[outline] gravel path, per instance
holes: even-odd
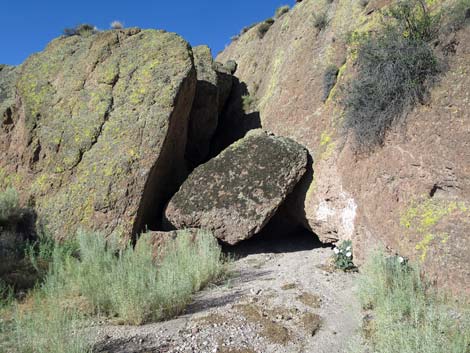
[[[315,247],[310,240],[303,237],[280,241],[252,241],[234,250],[240,258],[232,264],[233,277],[223,285],[209,288],[197,295],[183,316],[170,321],[138,327],[118,326],[99,327],[96,331],[98,352],[119,353],[201,352],[228,353],[312,352],[325,353],[347,352],[350,344],[357,336],[361,321],[360,308],[354,294],[355,273],[327,272],[324,267],[332,253],[330,248]]]

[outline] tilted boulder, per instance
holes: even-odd
[[[51,231],[57,238],[71,236],[78,227],[97,229],[107,235],[127,236],[140,232],[145,225],[154,221],[155,215],[185,176],[184,154],[186,145],[188,121],[196,85],[196,76],[190,45],[176,34],[152,30],[127,29],[101,32],[89,35],[62,37],[51,42],[43,52],[31,56],[18,70],[15,101],[10,128],[0,130],[0,187],[14,186],[34,204],[40,216],[46,220]]]
[[[170,201],[164,214],[166,227],[179,229],[186,228],[202,228],[212,231],[216,237],[229,244],[235,244],[258,233],[270,219],[287,196],[305,173],[308,157],[306,149],[289,138],[272,136],[261,130],[253,130],[245,137],[229,147],[216,157],[195,169]]]

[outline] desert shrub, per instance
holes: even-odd
[[[16,190],[12,188],[7,188],[4,192],[0,192],[0,225],[3,223],[8,222],[8,220],[16,216],[20,211],[19,201],[18,194]]]
[[[329,21],[328,16],[326,11],[320,11],[314,14],[313,23],[314,27],[316,28],[320,31],[324,29],[328,26]]]
[[[326,101],[328,98],[332,89],[333,89],[336,84],[339,71],[338,67],[334,65],[329,65],[326,70],[323,77],[323,101]]]
[[[134,324],[163,319],[178,313],[185,307],[194,292],[200,289],[210,281],[216,279],[222,271],[221,256],[219,247],[212,234],[201,231],[194,242],[190,241],[190,235],[185,233],[178,237],[161,262],[155,265],[150,247],[140,248],[138,252],[131,248],[119,249],[108,242],[100,234],[80,232],[77,235],[79,257],[73,256],[75,252],[72,247],[59,247],[54,251],[50,272],[43,286],[44,291],[50,296],[59,293],[66,297],[80,297],[85,299],[93,314],[102,314],[119,317],[124,322]]]
[[[267,20],[258,25],[257,29],[257,33],[259,38],[263,38],[265,35],[269,30],[274,22],[275,21],[271,19],[267,19]]]
[[[250,112],[253,108],[255,104],[256,100],[255,98],[248,94],[242,96],[242,107],[245,112]]]
[[[380,253],[376,253],[363,268],[360,280],[359,295],[363,307],[371,310],[372,321],[368,325],[369,344],[374,352],[381,353],[436,353],[440,352],[459,353],[467,353],[470,346],[470,313],[469,308],[463,305],[457,305],[453,298],[445,296],[430,285],[426,280],[418,266],[409,264],[404,258],[398,256],[386,257]]]
[[[119,21],[116,20],[114,21],[110,24],[110,27],[113,29],[123,29],[124,27],[124,25]]]
[[[452,32],[457,31],[461,29],[465,26],[470,24],[470,0],[457,0],[456,3],[446,9],[445,14],[446,19],[445,30]]]
[[[63,35],[67,36],[72,36],[76,35],[85,36],[92,34],[96,32],[96,27],[90,24],[80,24],[73,28],[65,28],[63,31]]]
[[[389,11],[386,18],[387,22],[379,33],[352,37],[356,47],[356,66],[357,74],[346,89],[345,102],[345,119],[344,123],[345,131],[353,131],[356,144],[360,149],[368,150],[383,143],[387,131],[392,127],[400,123],[404,123],[407,111],[417,103],[423,101],[427,94],[429,86],[433,83],[434,79],[441,70],[441,66],[428,41],[435,34],[435,19],[422,19],[432,15],[425,11],[410,10],[408,2],[400,2]],[[422,4],[420,0],[411,0],[415,7],[421,8]]]
[[[122,249],[105,240],[100,234],[79,231],[74,247],[56,243],[51,253],[45,250],[45,256],[50,259],[49,272],[43,283],[29,298],[26,305],[17,305],[15,312],[11,335],[15,338],[13,344],[18,353],[83,353],[90,352],[90,346],[84,335],[87,331],[87,320],[94,314],[105,315],[118,319],[121,323],[136,324],[168,318],[181,312],[190,301],[193,293],[199,290],[212,281],[219,279],[223,271],[220,247],[212,234],[201,230],[194,239],[189,233],[182,233],[165,247],[165,256],[157,260],[153,256],[151,246],[131,247]]]
[[[57,297],[43,297],[44,293],[36,292],[30,300],[30,306],[27,310],[18,305],[13,321],[14,328],[13,339],[11,343],[14,347],[14,352],[23,353],[90,353],[92,347],[85,335],[83,324],[83,316],[77,309],[67,305],[67,298]]]
[[[274,16],[276,19],[280,17],[286,13],[288,13],[290,9],[289,5],[283,5],[276,9],[275,16]]]
[[[336,247],[335,246],[334,252],[333,261],[336,268],[345,271],[351,270],[355,268],[353,261],[353,257],[352,242],[348,240],[349,241],[344,241]]]

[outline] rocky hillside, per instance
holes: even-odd
[[[306,146],[313,158],[313,167],[290,199],[288,208],[297,220],[317,234],[322,241],[329,242],[352,238],[356,254],[362,257],[377,244],[382,244],[392,251],[423,261],[439,281],[455,284],[454,288],[469,287],[470,264],[466,253],[470,247],[470,177],[470,122],[468,113],[470,108],[470,48],[469,43],[470,29],[464,27],[454,32],[441,35],[435,44],[437,55],[445,56],[446,68],[439,77],[439,81],[430,91],[427,99],[414,107],[407,116],[406,123],[397,125],[388,131],[382,144],[367,153],[358,153],[351,132],[345,134],[343,128],[345,115],[343,102],[347,93],[344,87],[355,78],[356,56],[350,38],[359,33],[374,31],[390,1],[324,1],[304,0],[275,20],[266,33],[266,23],[256,25],[235,39],[216,59],[222,62],[233,58],[238,64],[237,77],[246,88],[251,105],[249,110],[259,112],[260,126],[277,134],[289,137]],[[237,118],[231,117],[225,125],[230,126]],[[442,7],[454,5],[447,1]],[[328,74],[334,78],[328,82]]]

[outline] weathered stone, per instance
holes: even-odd
[[[165,213],[166,226],[179,229],[186,228],[202,228],[212,231],[216,237],[229,244],[235,244],[242,240],[247,239],[259,232],[274,214],[279,206],[305,173],[307,162],[307,152],[302,146],[287,138],[272,136],[261,130],[254,130],[241,140],[232,145],[207,163],[195,169],[168,204]]]
[[[196,92],[190,116],[186,157],[194,167],[206,159],[209,153],[210,143],[214,133],[216,131],[218,122],[218,106],[219,102],[218,79],[218,75],[214,69],[212,55],[209,47],[203,46],[193,47],[194,60],[197,73],[197,83]]]
[[[366,12],[358,2],[339,2],[329,12],[329,22],[327,28],[319,34],[311,24],[314,16],[323,10],[321,2],[301,1],[289,14],[273,24],[262,41],[257,40],[255,33],[248,31],[219,55],[216,60],[222,62],[232,59],[238,63],[237,77],[256,100],[262,126],[276,134],[289,137],[306,146],[315,158],[314,165],[289,197],[287,208],[304,226],[310,228],[323,242],[335,242],[352,238],[356,261],[360,263],[368,252],[379,244],[414,260],[423,262],[424,268],[442,284],[446,284],[454,289],[470,291],[470,258],[466,255],[470,248],[469,202],[470,198],[470,130],[468,90],[461,88],[470,86],[470,76],[462,73],[470,69],[470,28],[464,28],[456,34],[456,54],[448,57],[448,71],[433,90],[426,105],[417,107],[407,116],[408,126],[401,131],[390,131],[383,146],[367,156],[356,155],[349,139],[343,139],[342,126],[344,91],[340,89],[354,74],[354,57],[348,54],[347,33],[369,31],[379,19],[381,8],[388,5],[390,1],[374,1],[371,8]],[[324,103],[321,90],[323,77],[329,65],[340,67],[337,82]],[[236,124],[238,111],[226,111],[220,122]],[[226,106],[233,105],[237,96],[232,96]]]
[[[152,30],[127,29],[101,32],[85,36],[62,37],[51,42],[43,52],[31,56],[19,69],[12,129],[6,132],[0,130],[2,145],[0,152],[0,186],[12,185],[35,202],[39,214],[47,220],[49,228],[56,237],[72,236],[78,227],[100,229],[104,234],[128,237],[142,230],[145,225],[154,222],[163,204],[175,190],[185,175],[184,154],[186,145],[188,121],[196,84],[196,76],[189,44],[175,34]]]
[[[12,108],[14,104],[15,85],[18,77],[17,72],[18,72],[17,68],[10,66],[4,65],[0,65],[0,128],[6,128],[6,126],[12,123]],[[1,142],[0,145],[1,148]]]
[[[142,234],[137,241],[135,249],[139,251],[143,248],[151,248],[153,257],[158,260],[164,257],[165,250],[169,243],[175,240],[178,236],[185,235],[189,234],[192,240],[196,239],[197,235],[202,230],[198,229],[186,229],[182,230],[178,230],[166,232],[160,231],[153,231]]]

